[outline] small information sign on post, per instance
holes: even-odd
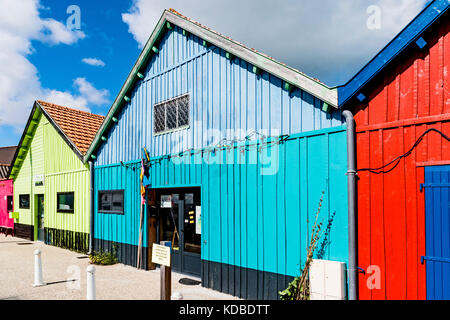
[[[160,292],[161,296],[161,300],[170,300],[171,294],[171,248],[165,245],[166,243],[165,241],[161,241],[161,245],[153,244],[152,251],[152,262],[160,265],[160,270],[161,278],[160,276],[161,284],[161,288]]]

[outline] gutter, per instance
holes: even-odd
[[[358,300],[358,294],[357,260],[356,241],[356,177],[357,173],[356,168],[356,135],[354,118],[352,112],[344,110],[342,114],[345,118],[347,126],[347,147],[348,169],[347,173],[348,185],[348,218],[349,258],[348,269],[349,289],[348,300]]]
[[[89,254],[92,254],[94,250],[93,246],[94,228],[94,165],[92,161],[89,161],[90,179],[90,225],[89,246]]]

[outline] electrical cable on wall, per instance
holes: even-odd
[[[241,152],[253,150],[258,150],[259,152],[264,148],[274,145],[278,145],[283,142],[289,140],[290,135],[271,136],[267,136],[260,133],[254,130],[243,139],[234,139],[228,140],[225,138],[216,143],[204,148],[195,150],[194,149],[190,149],[180,152],[176,155],[167,155],[161,158],[147,160],[147,164],[151,166],[154,163],[161,163],[161,161],[165,159],[176,158],[180,158],[184,156],[200,154],[207,153],[215,153],[215,151],[223,150],[240,149]],[[237,145],[235,144],[248,142],[250,141],[256,141],[257,143],[253,145]],[[253,140],[249,140],[254,136],[260,136],[262,139]],[[270,142],[266,141],[270,139],[272,140]]]
[[[421,142],[426,135],[431,132],[435,132],[439,133],[442,137],[448,141],[450,141],[450,138],[446,135],[440,131],[434,128],[433,128],[426,130],[417,140],[411,148],[410,150],[394,159],[385,165],[377,168],[368,168],[358,169],[357,172],[363,172],[367,171],[371,173],[378,174],[385,174],[390,172],[394,170],[399,164],[401,159],[408,157],[412,152]],[[393,164],[394,164],[392,168],[385,170],[384,169],[388,167]]]

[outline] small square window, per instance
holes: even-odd
[[[62,193],[57,193],[57,212],[66,213],[74,213],[74,192],[66,192]]]
[[[22,209],[30,209],[30,196],[29,194],[25,194],[23,195],[19,195],[19,208]]]
[[[154,105],[153,115],[154,127],[154,133],[156,134],[167,133],[177,129],[181,129],[186,128],[189,124],[189,106],[190,102],[189,98],[189,94],[185,94],[180,96]]]
[[[124,214],[124,190],[114,190],[112,191],[99,191],[98,196],[98,212],[101,213]]]

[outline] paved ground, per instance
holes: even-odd
[[[89,260],[80,254],[44,244],[40,242],[32,242],[8,236],[0,235],[0,300],[4,299],[79,300],[86,298],[86,269],[89,265]],[[151,271],[138,270],[121,264],[110,266],[96,266],[96,291],[97,299],[128,300],[159,300],[160,276],[159,269]],[[189,286],[179,284],[178,279],[187,277],[176,273],[172,273],[172,292],[180,292],[185,300],[229,300],[238,298],[225,294],[201,287],[201,285]],[[33,287],[34,273],[34,250],[39,248],[42,253],[43,279],[48,285],[41,287]]]

